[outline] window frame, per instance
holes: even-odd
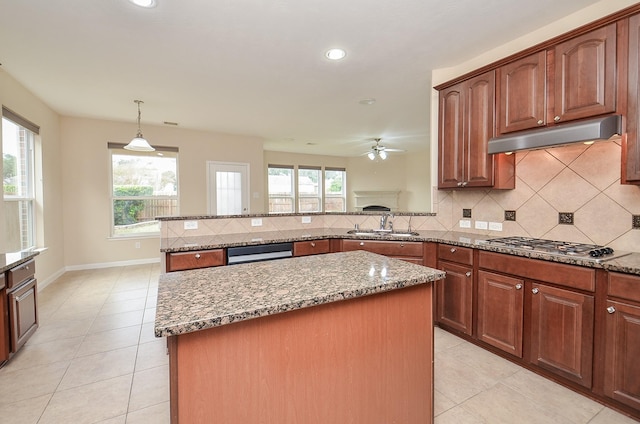
[[[169,200],[175,202],[175,213],[169,216],[178,216],[180,208],[179,167],[179,151],[177,147],[158,146],[154,146],[155,151],[147,152],[132,151],[124,149],[125,144],[109,142],[107,145],[108,149],[109,171],[109,188],[110,209],[109,238],[116,239],[126,239],[155,238],[160,236],[160,232],[159,221],[155,219],[142,222],[154,223],[158,223],[158,231],[152,231],[138,232],[123,234],[118,234],[116,230],[114,210],[116,200],[141,200],[145,201],[152,200]],[[168,154],[175,159],[175,178],[176,195],[160,195],[130,196],[116,195],[114,187],[113,162],[113,154],[136,157],[151,157]]]
[[[334,198],[338,198],[342,199],[344,207],[342,211],[329,211],[335,213],[342,213],[346,212],[347,208],[347,173],[345,168],[331,167],[325,167],[323,170],[323,181],[324,185],[323,198],[323,209],[326,213],[327,209],[327,199]],[[336,172],[342,172],[342,192],[338,195],[329,194],[327,191],[327,179],[326,175],[327,171]]]
[[[297,210],[296,187],[296,171],[294,166],[288,165],[284,165],[268,164],[267,169],[267,187],[268,205],[268,209],[270,214],[282,214],[293,213]],[[291,195],[289,196],[278,193],[274,195],[272,195],[269,183],[269,173],[270,169],[287,169],[291,171]],[[276,211],[271,211],[271,199],[290,199],[291,204],[293,209],[292,211],[284,211],[280,212]]]
[[[324,172],[322,167],[314,166],[301,166],[303,165],[297,167],[295,184],[297,192],[297,200],[296,211],[299,213],[320,213],[324,211],[324,199],[323,190]],[[301,184],[301,171],[317,171],[317,189],[315,194],[305,194],[300,190]],[[311,199],[317,199],[319,210],[308,210],[302,211],[302,204],[303,200],[308,200]]]

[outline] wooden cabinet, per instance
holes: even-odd
[[[589,295],[536,283],[532,287],[530,339],[531,339],[531,363],[551,371],[590,389],[592,381],[594,309],[594,297]]]
[[[523,331],[524,279],[478,270],[477,338],[482,341],[517,357],[522,358],[523,350]]]
[[[608,299],[606,303],[605,323],[606,329],[605,337],[604,394],[609,397],[633,408],[640,411],[640,361],[640,309],[640,277],[616,273],[609,273],[608,292]]]
[[[445,278],[436,282],[436,319],[439,324],[471,336],[473,331],[473,250],[468,248],[439,244],[438,249],[438,269],[446,272]]]
[[[9,359],[9,334],[8,307],[7,309],[8,304],[5,285],[5,279],[4,274],[0,274],[0,365]]]
[[[35,261],[31,260],[7,271],[7,282],[8,316],[10,340],[10,354],[15,354],[38,328],[37,297],[37,281],[35,278]]]
[[[330,243],[329,239],[325,239],[321,240],[303,241],[298,242],[294,242],[293,249],[293,256],[304,256],[318,254],[324,254],[330,252]]]
[[[556,45],[554,50],[553,102],[549,102],[550,110],[548,118],[552,121],[557,123],[616,112],[616,39],[617,35],[616,22]]]
[[[627,183],[640,184],[640,135],[639,131],[640,123],[640,15],[633,15],[629,20],[629,40],[628,63],[628,80],[626,137],[623,137],[622,152],[622,183]]]
[[[201,268],[219,266],[225,265],[225,253],[224,249],[213,249],[207,250],[181,252],[166,253],[166,272],[169,272]]]
[[[377,240],[358,240],[346,239],[342,241],[342,251],[364,250],[422,265],[424,260],[424,243],[420,242],[381,241]]]
[[[498,134],[504,134],[515,131],[530,129],[546,125],[546,92],[547,88],[546,81],[546,51],[541,51],[498,68],[496,72],[497,77],[496,100]]]
[[[488,141],[495,133],[494,110],[495,106],[495,72],[491,71],[442,90],[439,95],[439,133],[438,188],[488,187],[499,188],[515,188],[515,166],[514,159],[503,155],[491,155],[487,153]]]

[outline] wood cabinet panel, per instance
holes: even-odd
[[[523,339],[523,324],[524,280],[484,271],[478,271],[478,278],[477,335],[478,339],[522,359]]]
[[[364,250],[392,257],[415,257],[422,260],[423,256],[423,242],[417,242],[384,241],[372,240],[348,240],[344,239],[342,247],[343,251]]]
[[[463,96],[464,84],[458,84],[440,92],[439,123],[439,156],[438,165],[439,169],[438,173],[439,177],[438,188],[452,188],[459,187],[463,180],[463,152],[464,134],[463,123],[465,110]]]
[[[640,277],[628,274],[613,272],[608,273],[609,278],[608,283],[608,295],[633,301],[640,302]]]
[[[7,290],[10,290],[20,285],[21,283],[30,279],[35,275],[35,262],[33,259],[26,262],[7,271]]]
[[[592,292],[595,291],[595,280],[596,282],[595,270],[577,266],[533,259],[485,251],[480,251],[478,257],[479,267],[482,268],[516,276],[520,276],[525,278],[552,283],[567,287],[579,289]]]
[[[546,125],[546,52],[542,51],[503,66],[497,69],[496,103],[497,111],[497,125],[499,134],[505,134],[511,132],[535,128]]]
[[[625,303],[612,301],[607,301],[607,308],[611,308],[607,314],[606,321],[604,383],[604,389],[605,395],[627,405],[640,410],[640,362],[637,358],[640,358],[640,307]]]
[[[471,265],[473,264],[473,249],[464,247],[448,245],[444,244],[438,244],[438,259],[443,260],[450,261],[462,264]]]
[[[616,112],[616,24],[614,23],[558,44],[554,50],[555,71],[554,86],[554,108],[553,115],[548,122],[562,122]]]
[[[329,239],[324,239],[322,240],[302,241],[298,242],[294,242],[293,249],[293,256],[304,256],[318,254],[324,254],[330,252],[330,244]]]
[[[440,261],[438,267],[441,270],[446,272],[446,277],[436,282],[436,318],[439,323],[468,335],[472,335],[473,330],[472,326],[473,302],[473,271],[472,267],[453,263],[445,261]]]
[[[29,283],[8,294],[10,319],[11,325],[10,331],[11,335],[11,353],[16,353],[28,339],[36,330],[38,326],[36,280],[34,279]]]
[[[628,57],[627,114],[626,137],[623,137],[622,150],[622,183],[629,183],[640,184],[640,135],[639,131],[640,123],[640,15],[635,15],[629,18],[629,38]]]
[[[9,338],[8,303],[5,285],[5,278],[4,274],[0,274],[0,364],[9,359]]]
[[[551,371],[567,379],[575,382],[587,388],[591,388],[592,378],[593,343],[594,309],[594,297],[562,289],[551,287],[537,283],[532,286],[530,335],[531,341],[530,362]]]
[[[493,173],[493,156],[488,154],[488,140],[495,135],[495,91],[495,75],[493,71],[470,80],[466,83],[465,116],[465,125],[463,151],[464,156],[463,160],[464,172],[463,186],[468,187],[492,187],[494,182]]]
[[[183,252],[174,252],[166,254],[166,271],[169,272],[193,269],[225,265],[225,253],[224,249],[213,249],[211,250],[207,250]]]

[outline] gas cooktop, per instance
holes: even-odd
[[[525,250],[553,255],[568,256],[597,262],[601,262],[630,254],[627,252],[616,252],[612,248],[598,245],[541,239],[515,236],[516,237],[507,237],[488,239],[487,244],[494,246],[506,247]]]

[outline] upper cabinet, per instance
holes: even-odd
[[[622,182],[627,183],[640,184],[640,144],[638,128],[640,125],[640,107],[639,103],[640,93],[640,15],[635,15],[629,18],[629,41],[628,64],[628,77],[627,116],[626,139],[623,136],[622,163]]]
[[[497,126],[499,135],[512,132],[541,127],[616,112],[616,51],[617,39],[616,24],[614,23],[560,43],[551,48],[533,54],[506,64],[497,69],[498,84],[496,88]]]
[[[489,155],[487,151],[489,138],[495,135],[495,72],[491,71],[442,90],[439,95],[439,188],[489,187],[496,188],[514,188],[514,166],[513,158],[500,159],[493,155]]]

